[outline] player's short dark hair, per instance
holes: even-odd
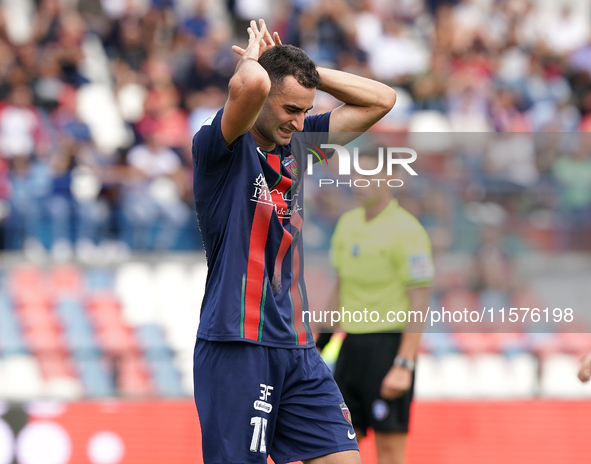
[[[277,45],[265,51],[259,58],[259,63],[267,72],[273,85],[281,84],[285,77],[290,75],[294,77],[300,85],[306,88],[315,88],[319,87],[321,83],[321,79],[315,64],[303,50],[292,45]]]

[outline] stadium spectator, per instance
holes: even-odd
[[[109,165],[119,152],[126,152],[144,141],[132,137],[132,130],[139,134],[144,121],[157,121],[159,142],[181,154],[183,175],[182,191],[191,191],[188,142],[196,126],[225,98],[228,80],[236,63],[228,46],[232,36],[228,10],[238,24],[251,8],[264,8],[270,21],[313,55],[339,69],[405,86],[398,91],[401,114],[393,111],[384,127],[407,130],[425,109],[442,128],[460,131],[533,131],[586,132],[591,126],[591,104],[588,56],[591,43],[585,3],[545,2],[529,0],[483,2],[472,0],[399,2],[375,1],[299,1],[271,4],[236,1],[224,6],[214,2],[116,1],[67,2],[55,0],[33,2],[33,14],[22,14],[29,2],[15,2],[15,9],[6,9],[0,44],[0,150],[6,159],[19,154],[36,157],[34,163],[49,164],[63,134],[85,139],[87,151],[96,152]],[[560,196],[563,209],[562,194],[548,179],[556,156],[536,155],[536,162],[544,183],[544,205],[553,207],[553,197]],[[471,163],[467,171],[478,184],[484,176],[484,153],[461,160]],[[80,100],[71,104],[81,111],[65,112],[63,96],[74,88]],[[119,209],[122,186],[110,185],[112,208]],[[524,194],[541,185],[527,183]],[[113,231],[124,230],[121,224],[113,223]],[[461,185],[470,184],[463,176]]]
[[[152,248],[151,230],[158,224],[158,232],[153,245],[156,249],[168,249],[174,246],[180,230],[189,218],[190,211],[187,205],[181,200],[182,190],[179,186],[182,164],[178,155],[173,151],[162,144],[159,139],[156,124],[146,122],[143,127],[144,144],[137,145],[130,150],[127,156],[127,163],[130,169],[128,179],[124,187],[122,203],[123,213],[128,225],[124,230],[127,235],[128,244],[136,249]]]
[[[540,37],[542,44],[549,48],[549,52],[562,56],[574,51],[588,42],[590,35],[590,27],[588,19],[581,15],[578,15],[572,5],[565,3],[560,6],[560,13],[549,15],[548,19],[542,27],[544,32]]]
[[[561,156],[553,166],[553,174],[559,186],[559,191],[561,222],[561,229],[563,238],[562,249],[591,249],[591,242],[589,238],[591,227],[591,152],[585,138],[581,137],[580,141],[569,156]]]
[[[7,157],[21,156],[30,157],[38,150],[42,139],[42,133],[41,116],[37,108],[33,106],[32,94],[30,88],[24,85],[19,85],[10,91],[10,101],[0,105],[0,151]]]
[[[7,222],[7,227],[5,238],[8,248],[19,249],[24,246],[26,252],[30,251],[33,255],[37,256],[44,251],[44,232],[42,222],[43,206],[51,187],[51,176],[48,166],[44,163],[28,156],[19,155],[12,158],[9,179],[11,186],[11,194],[9,199],[11,214]]]

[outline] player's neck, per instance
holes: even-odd
[[[263,151],[268,152],[273,151],[276,145],[274,142],[269,140],[257,131],[255,126],[253,126],[250,131],[254,139],[257,144]]]
[[[366,223],[370,221],[376,217],[387,207],[391,200],[389,196],[387,197],[381,197],[374,203],[370,205],[364,205]]]

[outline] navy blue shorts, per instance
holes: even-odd
[[[215,342],[198,339],[195,347],[194,360],[194,393],[201,426],[204,464],[239,463],[251,463],[266,464],[268,454],[278,464],[309,459],[347,450],[358,450],[349,412],[329,370],[315,348],[295,349],[274,348],[241,342]]]

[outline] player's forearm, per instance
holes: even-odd
[[[317,69],[322,79],[322,83],[319,89],[328,93],[340,101],[346,104],[367,108],[373,112],[378,120],[390,111],[396,101],[396,94],[394,90],[388,86],[379,82],[349,73],[326,68],[318,67]]]

